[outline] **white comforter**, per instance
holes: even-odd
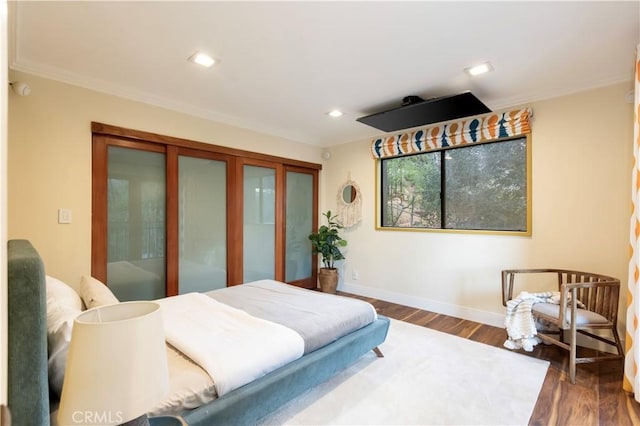
[[[156,301],[161,305],[167,343],[168,342],[201,366],[211,377],[214,382],[219,396],[254,380],[302,356],[304,349],[303,339],[298,333],[284,326],[254,317],[243,311],[218,302],[207,296],[199,293],[191,293],[162,299]]]

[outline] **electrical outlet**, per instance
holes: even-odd
[[[352,279],[354,280],[358,280],[359,278],[359,274],[357,270],[353,270],[352,273]]]

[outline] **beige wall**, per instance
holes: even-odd
[[[338,190],[350,174],[363,191],[363,223],[343,233],[349,244],[343,269],[342,289],[501,326],[504,311],[501,304],[500,271],[506,268],[535,267],[556,267],[581,269],[619,277],[626,286],[628,258],[628,234],[632,156],[633,107],[625,99],[631,84],[621,84],[532,104],[534,115],[532,126],[533,232],[531,237],[387,231],[375,231],[375,162],[371,159],[368,140],[334,146],[330,149],[332,156],[323,169],[322,210],[335,209]],[[358,272],[359,279],[353,280],[353,270]]]
[[[91,186],[91,122],[95,121],[140,130],[316,163],[321,161],[320,148],[237,128],[100,93],[13,71],[9,78],[29,83],[32,90],[28,97],[19,97],[13,93],[9,93],[9,150],[8,237],[30,239],[45,261],[47,273],[57,277],[72,285],[79,284],[81,275],[90,273]],[[57,223],[58,208],[72,209],[72,223],[67,225]]]
[[[7,298],[7,259],[6,255],[7,219],[7,201],[6,197],[7,189],[6,181],[7,165],[7,101],[9,88],[7,66],[8,60],[7,55],[8,35],[6,30],[8,21],[7,16],[7,0],[0,0],[0,48],[0,183],[0,219],[0,339],[0,405],[7,405],[7,371],[8,367],[7,340],[7,315],[8,311]]]
[[[335,209],[338,188],[350,175],[361,187],[363,194],[363,223],[343,233],[349,244],[342,270],[341,287],[346,290],[497,325],[501,324],[503,311],[500,301],[500,269],[515,267],[561,267],[583,269],[619,277],[625,286],[627,273],[630,176],[632,164],[632,106],[624,100],[631,86],[622,84],[533,104],[533,233],[531,237],[496,236],[416,232],[375,231],[375,182],[374,163],[369,154],[369,140],[334,146],[321,174],[321,210]],[[47,272],[75,285],[83,274],[90,273],[91,171],[90,121],[98,121],[120,126],[319,163],[321,149],[209,121],[24,74],[12,73],[11,78],[28,82],[33,87],[30,97],[9,96],[9,238],[29,238],[46,261]],[[57,225],[57,208],[70,208],[73,213],[73,224]],[[359,279],[353,280],[353,270],[358,271]]]

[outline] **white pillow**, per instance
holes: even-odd
[[[105,305],[119,303],[119,301],[107,286],[98,280],[90,276],[82,276],[80,287],[80,295],[87,309]]]
[[[47,297],[47,326],[48,348],[48,365],[49,381],[52,391],[59,396],[61,392],[64,375],[74,319],[83,311],[79,308],[60,303],[60,300],[53,297]]]
[[[51,298],[55,299],[57,303],[63,306],[67,306],[73,309],[82,310],[82,301],[79,294],[71,287],[58,279],[47,275],[46,278],[46,292],[47,300]]]

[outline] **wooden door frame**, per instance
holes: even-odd
[[[227,161],[227,285],[237,285],[243,283],[243,228],[243,220],[228,220],[243,215],[243,165],[250,165],[276,169],[275,279],[281,281],[285,280],[286,170],[313,174],[313,228],[318,228],[318,185],[320,164],[307,162],[183,139],[93,122],[92,127],[92,237],[91,275],[105,283],[107,278],[107,205],[108,145],[164,153],[166,157],[166,265],[167,295],[178,294],[178,193],[177,188],[178,156],[182,155]],[[312,268],[313,277],[292,284],[315,288],[316,268]]]
[[[165,147],[156,144],[119,139],[95,133],[92,138],[92,215],[91,238],[91,275],[106,284],[107,276],[108,233],[108,208],[107,204],[108,198],[107,189],[108,167],[108,146],[114,146],[150,152],[166,154]]]

